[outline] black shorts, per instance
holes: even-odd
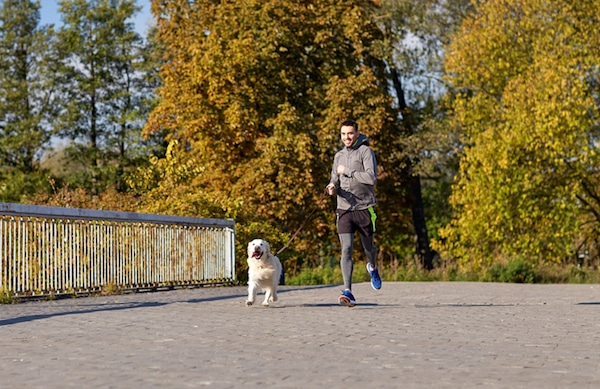
[[[337,215],[336,223],[339,234],[346,233],[354,233],[358,230],[361,235],[372,236],[375,231],[375,222],[376,216],[372,208],[369,209],[352,211],[339,209],[336,211]]]

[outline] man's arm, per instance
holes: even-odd
[[[375,156],[373,151],[369,148],[363,147],[364,149],[361,154],[362,162],[365,170],[363,171],[352,170],[340,164],[336,169],[338,174],[353,178],[360,183],[368,185],[375,185],[377,178],[377,165]]]

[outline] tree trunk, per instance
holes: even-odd
[[[430,248],[423,203],[420,179],[419,175],[410,174],[411,200],[413,219],[413,223],[416,235],[416,246],[417,254],[424,268],[428,270],[433,269],[433,256]]]
[[[413,217],[413,224],[416,237],[416,252],[423,267],[428,270],[433,269],[433,256],[430,247],[422,197],[422,190],[420,180],[420,176],[412,172],[412,167],[415,161],[409,160],[407,164],[408,168],[408,182],[410,186],[410,201]],[[406,103],[404,92],[397,70],[391,66],[390,73],[403,117],[402,123],[411,136],[413,132],[409,108]]]

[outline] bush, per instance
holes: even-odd
[[[286,275],[286,284],[291,285],[321,285],[341,283],[342,277],[341,271],[339,267],[335,268],[331,267],[321,267],[317,268],[303,268],[298,274],[290,276]]]
[[[496,262],[484,272],[483,281],[496,282],[519,283],[534,283],[536,279],[536,274],[533,265],[520,258],[507,262]]]

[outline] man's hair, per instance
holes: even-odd
[[[343,126],[349,126],[353,127],[355,132],[358,132],[358,124],[353,120],[346,120],[340,125]]]

